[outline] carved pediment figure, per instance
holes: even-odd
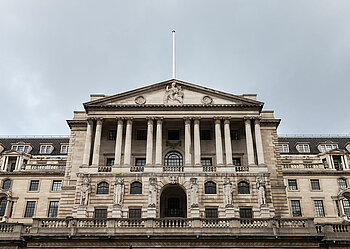
[[[164,102],[165,104],[171,102],[169,103],[174,103],[179,102],[177,103],[183,104],[183,98],[184,94],[182,89],[181,86],[176,86],[176,83],[174,82],[170,84],[172,85],[167,85],[166,88],[166,90]]]

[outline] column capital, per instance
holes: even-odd
[[[97,122],[97,124],[102,124],[103,120],[103,118],[95,118]]]
[[[133,122],[133,118],[128,118],[126,119],[127,123],[128,124],[132,124]]]
[[[223,116],[214,116],[213,119],[215,120],[219,120],[223,119]]]
[[[155,119],[157,120],[157,124],[162,124],[163,120],[163,117],[156,117]]]
[[[146,120],[154,120],[156,118],[153,116],[146,116]]]
[[[185,123],[186,124],[190,124],[191,122],[191,117],[185,117],[183,118]]]
[[[153,125],[153,118],[149,118],[148,120],[147,118],[147,125]]]
[[[215,124],[221,124],[221,119],[213,119],[215,120]]]
[[[224,124],[230,124],[231,120],[227,118],[227,119],[224,120]]]
[[[123,117],[115,117],[115,118],[117,121],[126,119]]]
[[[194,119],[194,124],[199,124],[200,123],[200,119],[196,118],[198,119]]]
[[[125,121],[121,118],[117,118],[116,120],[118,125],[123,125],[123,121]]]

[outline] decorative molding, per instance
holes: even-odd
[[[203,104],[208,105],[213,103],[213,101],[212,97],[208,96],[204,96],[201,101]]]
[[[143,96],[139,96],[135,98],[135,103],[138,105],[142,105],[146,103],[146,100]]]

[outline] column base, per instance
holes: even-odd
[[[77,218],[87,218],[87,207],[85,206],[79,206],[77,209]]]
[[[120,205],[116,204],[118,205],[113,205],[112,210],[112,218],[122,218],[122,216],[121,205]]]

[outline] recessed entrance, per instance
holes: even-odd
[[[160,201],[160,216],[161,218],[170,217],[179,217],[186,218],[187,216],[187,211],[186,194],[182,187],[178,185],[169,185],[164,188],[164,189],[161,194]]]

